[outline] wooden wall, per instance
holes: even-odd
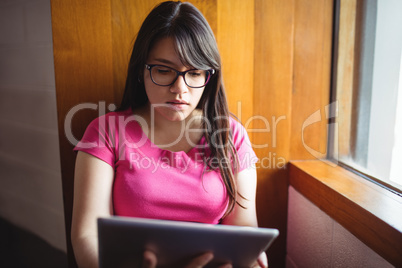
[[[257,204],[259,220],[262,226],[274,226],[280,230],[281,238],[271,249],[268,253],[272,267],[285,267],[286,244],[288,173],[287,165],[284,169],[282,163],[297,159],[311,159],[315,157],[306,150],[305,144],[321,153],[326,154],[327,128],[327,121],[324,114],[324,108],[329,102],[331,55],[333,0],[296,0],[292,1],[268,0],[255,0],[255,33],[253,115],[268,119],[270,132],[253,133],[252,138],[255,145],[262,146],[268,142],[268,147],[254,148],[262,161],[258,173],[258,187]],[[302,139],[303,123],[317,111],[323,116],[321,121],[304,128],[304,144]],[[266,123],[261,120],[254,120],[254,129],[265,128]]]
[[[301,137],[303,123],[313,113],[323,109],[329,103],[329,95],[333,0],[196,0],[190,1],[204,13],[215,34],[222,57],[224,78],[231,110],[248,129],[255,150],[261,161],[258,165],[258,181],[257,206],[260,226],[278,228],[282,234],[268,252],[270,267],[285,267],[286,243],[288,172],[285,164],[292,159],[306,159],[315,158],[306,150]],[[127,63],[133,41],[142,21],[158,0],[99,0],[95,1],[67,0],[51,0],[58,113],[64,199],[69,254],[72,268],[74,264],[69,238],[71,222],[73,175],[75,155],[72,151],[73,147],[65,132],[65,121],[72,121],[73,135],[79,140],[90,120],[100,112],[89,108],[81,110],[70,120],[69,111],[78,104],[91,103],[99,105],[99,101],[105,101],[104,109],[107,113],[108,104],[120,102],[124,86]],[[304,143],[320,152],[326,152],[326,120],[322,111],[323,119],[304,130]]]

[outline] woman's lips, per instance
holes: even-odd
[[[189,104],[187,102],[180,100],[170,100],[172,101],[168,101],[167,104],[168,104],[172,107],[177,110],[182,110],[186,109]]]

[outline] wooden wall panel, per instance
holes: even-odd
[[[268,252],[270,267],[285,267],[287,208],[287,191],[288,187],[287,176],[287,171],[284,166],[289,157],[291,120],[291,100],[293,69],[293,45],[294,1],[255,0],[255,54],[254,58],[255,64],[254,71],[254,116],[261,116],[261,120],[254,120],[254,129],[265,129],[270,132],[260,132],[253,133],[252,139],[255,146],[255,150],[260,160],[258,171],[258,182],[257,205],[260,226],[279,228],[280,236]]]
[[[281,236],[271,249],[274,254],[269,252],[270,262],[273,267],[285,267],[286,243],[288,171],[283,165],[292,159],[309,159],[325,155],[327,142],[327,121],[324,111],[329,102],[329,96],[332,38],[332,23],[333,1],[329,0],[265,1],[255,0],[255,37],[254,108],[254,115],[262,115],[268,122],[254,121],[255,129],[269,126],[269,132],[254,133],[252,139],[254,144],[264,148],[255,148],[261,161],[261,166],[258,171],[259,182],[258,199],[257,206],[261,226],[280,228]],[[310,125],[304,129],[304,141],[302,137],[303,125],[315,111],[319,111],[322,120]],[[306,145],[318,152],[314,157],[307,149]]]
[[[218,0],[217,8],[218,14],[217,21],[218,25],[217,40],[222,60],[224,82],[228,99],[229,108],[237,117],[244,124],[252,123],[253,108],[254,74],[254,1],[232,0],[233,1],[223,0]]]
[[[70,239],[70,235],[73,195],[73,183],[75,156],[73,149],[74,145],[68,137],[69,131],[73,134],[75,139],[80,139],[88,123],[97,115],[98,111],[87,108],[83,110],[75,105],[89,103],[96,105],[101,101],[108,103],[114,102],[113,84],[112,51],[110,8],[110,2],[106,0],[97,1],[95,9],[92,1],[68,0],[51,0],[52,14],[53,42],[58,117],[58,122],[61,164],[67,247],[70,266],[75,266]],[[71,128],[65,129],[64,124],[71,121]],[[69,113],[74,107],[78,109],[76,113]]]
[[[338,38],[339,46],[338,44],[336,94],[336,98],[339,103],[339,117],[337,118],[339,133],[338,140],[336,140],[335,148],[338,148],[340,156],[348,156],[350,152],[352,124],[351,120],[352,116],[353,88],[356,84],[355,79],[356,75],[354,71],[355,65],[355,57],[360,53],[354,53],[357,49],[356,40],[356,16],[357,0],[350,0],[341,2],[340,8],[339,29]]]
[[[322,158],[326,156],[327,138],[327,120],[325,112],[325,108],[329,103],[331,61],[333,13],[333,0],[297,0],[295,7],[294,68],[292,95],[292,122],[290,146],[290,159],[309,159]],[[322,119],[315,123],[310,116],[317,112],[317,110]]]

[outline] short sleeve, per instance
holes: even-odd
[[[238,160],[238,172],[239,172],[250,167],[254,167],[258,160],[258,159],[253,149],[249,138],[246,129],[239,122],[232,118],[230,118],[230,121],[232,133],[232,137],[235,148],[237,150]]]
[[[114,132],[114,128],[109,125],[108,116],[104,115],[93,120],[88,126],[81,140],[74,149],[74,151],[81,151],[92,155],[102,160],[110,165],[114,168],[116,158],[115,155],[115,150],[114,150],[116,142],[114,139],[116,136]]]

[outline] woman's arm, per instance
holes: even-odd
[[[250,167],[250,168],[243,170],[235,175],[235,179],[237,186],[238,193],[242,195],[244,198],[238,196],[237,201],[245,208],[243,208],[236,204],[233,211],[222,220],[222,224],[230,225],[251,226],[256,227],[258,226],[256,212],[256,195],[257,179],[256,170],[254,167]]]
[[[254,167],[250,167],[250,168],[243,170],[237,174],[235,178],[237,184],[238,192],[245,198],[238,197],[238,201],[244,208],[236,204],[234,210],[222,220],[222,224],[231,225],[249,226],[256,227],[258,226],[256,211],[256,195],[257,179],[256,170]],[[258,265],[261,267],[268,267],[268,262],[265,253],[262,253],[258,259]]]
[[[74,185],[74,198],[72,222],[71,236],[75,257],[79,267],[89,267],[94,268],[98,267],[98,248],[97,225],[97,218],[109,216],[113,214],[112,197],[112,188],[114,176],[114,170],[109,164],[89,154],[82,152],[78,152],[76,161]]]

